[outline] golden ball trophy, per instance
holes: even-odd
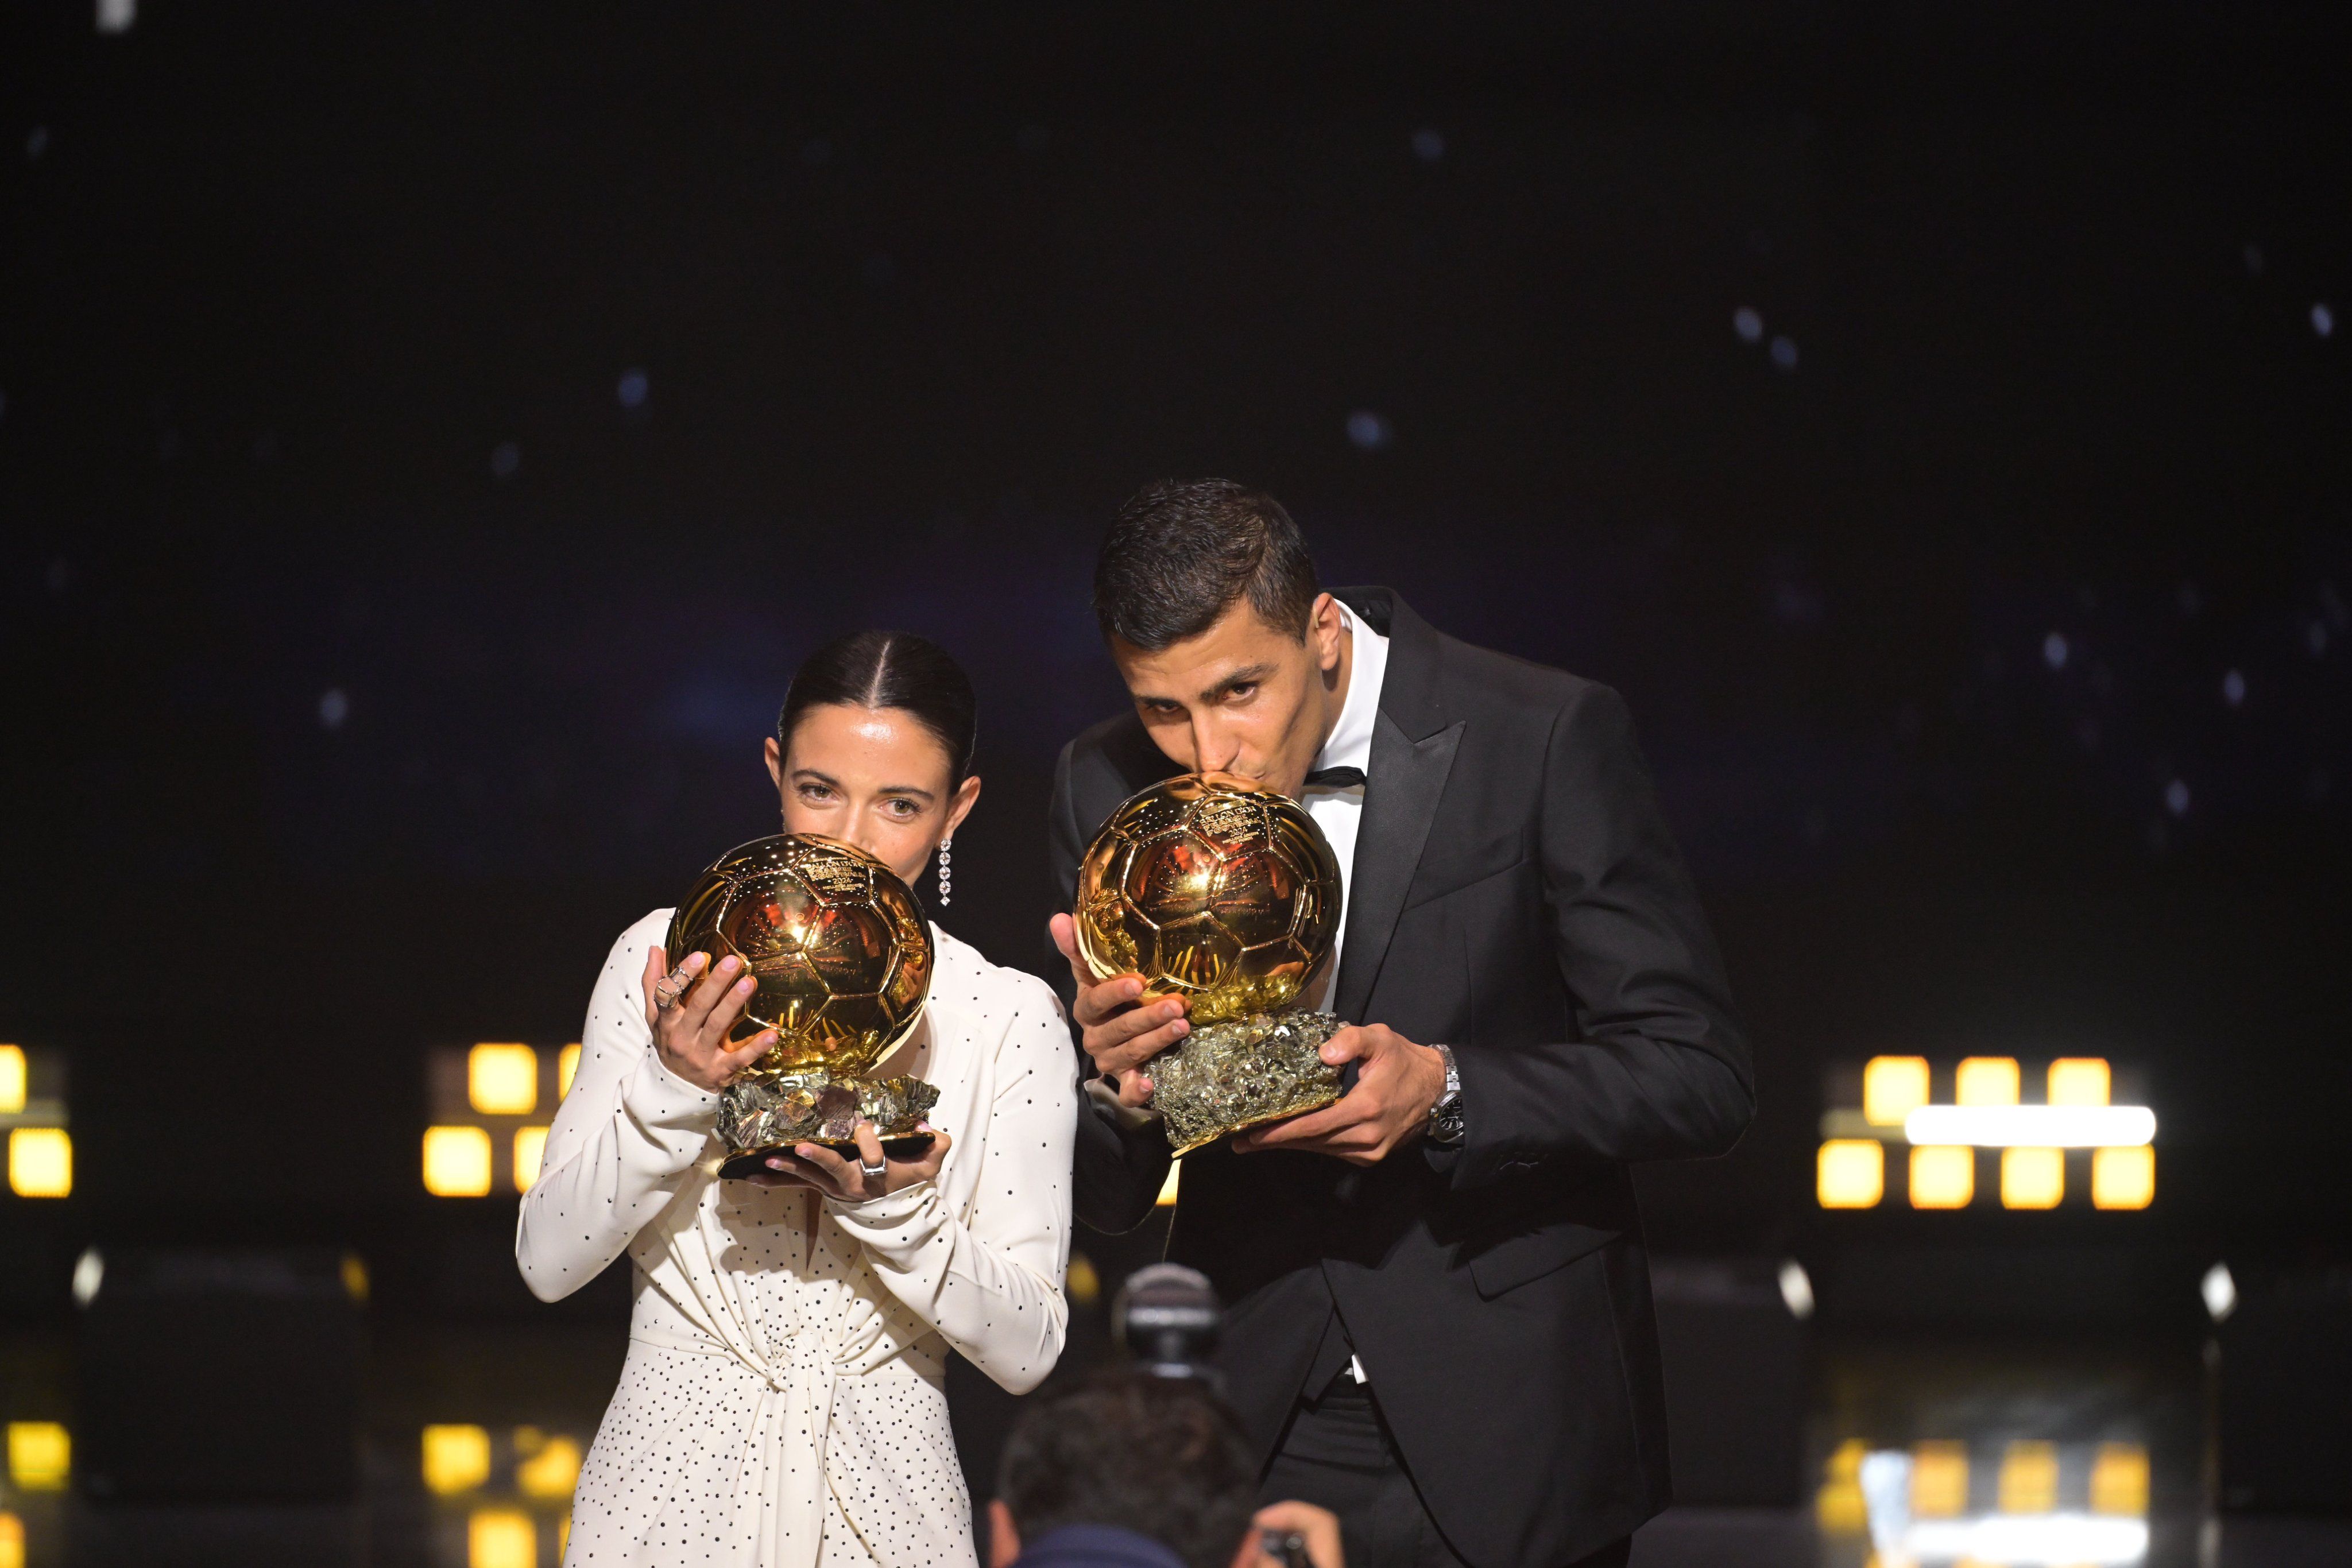
[[[1081,956],[1097,981],[1129,972],[1144,977],[1144,1000],[1174,994],[1188,998],[1189,1034],[1146,1066],[1171,1145],[1180,1155],[1248,1127],[1319,1109],[1341,1096],[1341,1072],[1320,1061],[1319,1047],[1343,1024],[1331,1014],[1289,1009],[1320,974],[1337,935],[1343,890],[1338,860],[1303,806],[1245,778],[1195,773],[1166,779],[1136,793],[1112,812],[1089,848],[1079,871],[1075,921]]]
[[[758,1174],[769,1155],[805,1141],[852,1151],[857,1121],[873,1121],[887,1155],[918,1156],[934,1140],[917,1128],[939,1098],[936,1086],[905,1075],[878,1080],[866,1076],[914,1031],[925,1004],[935,959],[929,929],[911,889],[883,863],[849,844],[815,834],[788,834],[754,841],[727,852],[704,872],[674,913],[664,947],[673,969],[692,953],[738,957],[758,987],[730,1037],[736,1046],[772,1027],[778,1040],[723,1091],[717,1126],[730,1152],[719,1171],[728,1179]]]

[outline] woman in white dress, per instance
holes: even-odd
[[[575,1490],[566,1565],[960,1568],[975,1562],[969,1500],[949,1427],[942,1377],[950,1347],[1016,1394],[1033,1388],[1053,1366],[1064,1342],[1076,1071],[1057,1001],[1040,979],[996,966],[934,925],[937,961],[923,1021],[878,1074],[913,1073],[939,1087],[932,1145],[920,1160],[886,1160],[870,1124],[859,1126],[857,1160],[803,1143],[754,1180],[719,1180],[714,1118],[724,1084],[772,1044],[772,1033],[726,1048],[751,988],[728,958],[709,974],[699,954],[673,972],[660,946],[671,912],[664,908],[622,933],[592,994],[578,1071],[551,1129],[540,1176],[522,1201],[516,1251],[523,1279],[542,1301],[563,1298],[625,1253],[633,1265],[634,1304],[628,1358]],[[797,674],[766,752],[787,831],[821,832],[865,847],[914,884],[968,815],[981,785],[969,772],[974,709],[969,680],[938,646],[903,633],[864,632],[827,646]]]

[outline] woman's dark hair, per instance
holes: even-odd
[[[1191,1568],[1223,1568],[1233,1561],[1254,1513],[1257,1456],[1233,1415],[1198,1382],[1151,1377],[1122,1369],[1097,1375],[1073,1388],[1029,1401],[1008,1436],[998,1475],[997,1494],[1010,1511],[1024,1548],[1065,1526],[1110,1525],[1146,1536],[1172,1550]]]
[[[959,664],[941,646],[909,632],[869,630],[837,638],[812,653],[796,673],[778,716],[776,731],[779,747],[788,751],[796,727],[809,707],[831,705],[903,710],[914,716],[944,747],[950,762],[950,789],[960,786],[970,773],[976,734],[976,698],[970,680]]]
[[[1305,640],[1318,592],[1316,569],[1297,525],[1273,497],[1232,481],[1208,479],[1186,483],[1167,481],[1148,485],[1122,504],[1103,541],[1094,580],[1093,604],[1104,635],[1152,653],[1202,633],[1244,597],[1267,625],[1295,639]]]

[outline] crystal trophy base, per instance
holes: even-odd
[[[917,1158],[935,1142],[931,1134],[917,1130],[939,1099],[939,1090],[923,1080],[902,1076],[881,1080],[838,1078],[817,1069],[735,1081],[722,1092],[717,1129],[731,1153],[719,1168],[721,1178],[738,1178],[762,1173],[767,1157],[803,1143],[814,1143],[857,1159],[854,1134],[860,1120],[874,1123],[887,1158]]]
[[[1321,1109],[1342,1097],[1342,1071],[1321,1061],[1319,1047],[1345,1024],[1328,1013],[1294,1012],[1277,1015],[1258,1014],[1198,1028],[1175,1046],[1152,1059],[1145,1069],[1153,1084],[1151,1106],[1161,1113],[1171,1148],[1180,1155],[1250,1127]]]

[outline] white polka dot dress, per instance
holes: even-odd
[[[527,1285],[549,1301],[574,1291],[626,1252],[635,1292],[628,1357],[575,1491],[566,1568],[720,1565],[724,1568],[963,1568],[976,1562],[967,1496],[950,1432],[942,1383],[950,1346],[1015,1393],[1034,1387],[1052,1367],[1064,1342],[1076,1084],[1060,1005],[1041,980],[992,964],[934,926],[938,957],[929,1001],[905,1067],[941,1090],[930,1120],[954,1137],[939,1178],[859,1206],[715,1177],[722,1148],[712,1128],[719,1098],[668,1072],[654,1050],[639,989],[646,948],[663,939],[670,911],[660,910],[623,933],[593,992],[574,1082],[552,1123],[540,1178],[522,1201],[516,1255]]]

